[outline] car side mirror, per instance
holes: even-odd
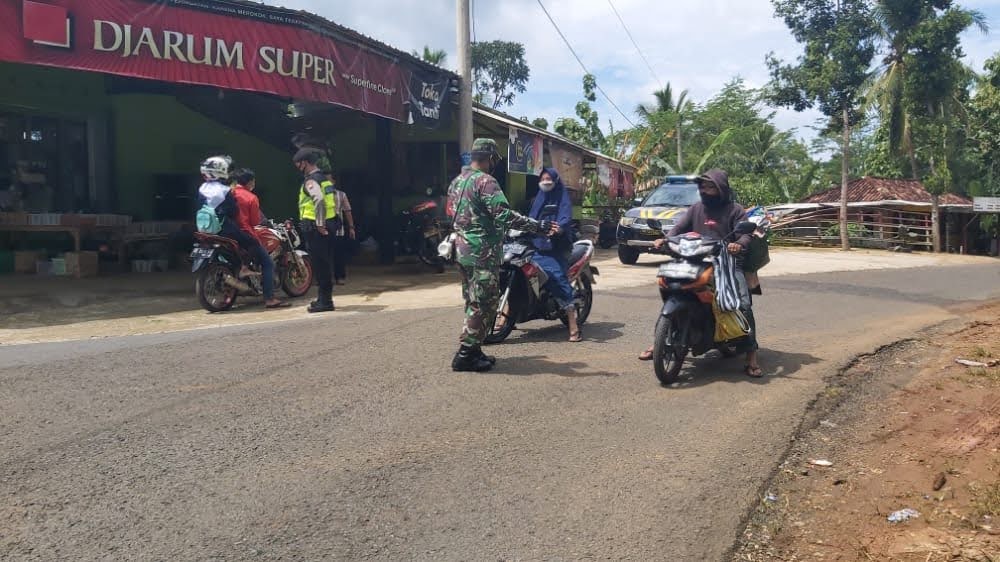
[[[737,224],[735,231],[736,234],[742,235],[746,235],[751,234],[757,229],[757,225],[755,223],[748,221],[744,221]]]
[[[641,206],[643,202],[643,198],[641,197],[636,197],[632,202],[632,206],[635,207],[639,207]]]

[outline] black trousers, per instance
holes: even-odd
[[[346,272],[346,268],[350,258],[352,240],[346,236],[336,236],[333,241],[334,249],[334,276],[335,280],[340,281],[345,280],[347,276]]]
[[[312,267],[319,286],[318,291],[318,302],[325,304],[332,303],[333,285],[333,271],[335,242],[336,236],[330,228],[328,220],[328,235],[322,236],[313,224],[303,228],[307,244]]]

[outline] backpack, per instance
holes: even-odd
[[[209,234],[218,234],[221,230],[221,222],[214,208],[205,203],[196,213],[196,225],[198,232]]]

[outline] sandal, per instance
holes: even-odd
[[[758,366],[744,365],[744,373],[748,376],[754,378],[760,378],[764,376],[762,369]]]
[[[270,309],[286,308],[291,306],[291,303],[286,301],[279,301],[274,303],[269,304],[265,304],[265,308]]]
[[[644,351],[639,355],[638,359],[641,361],[649,361],[653,360],[653,349],[651,348]]]
[[[570,334],[568,342],[575,343],[581,342],[583,341],[582,336],[582,332],[583,331],[579,330],[577,332],[573,333]]]

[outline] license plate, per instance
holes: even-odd
[[[666,264],[661,265],[658,272],[658,277],[677,279],[694,279],[698,276],[699,266],[684,262],[671,262]]]
[[[206,259],[211,258],[215,250],[211,248],[205,248],[197,247],[199,248],[194,248],[190,256],[191,258],[196,259]]]

